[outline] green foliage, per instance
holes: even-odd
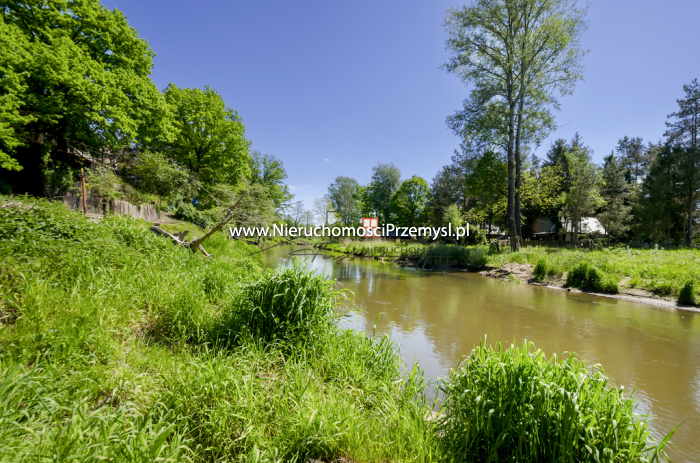
[[[237,111],[225,106],[225,102],[215,90],[208,86],[203,89],[180,88],[171,83],[163,93],[172,114],[172,123],[176,132],[173,137],[158,140],[155,145],[158,149],[197,176],[199,180],[209,185],[219,182],[226,182],[234,185],[240,180],[250,175],[250,158],[249,149],[250,143],[245,136],[245,128]]]
[[[542,352],[526,342],[520,347],[486,346],[485,342],[480,344],[458,368],[451,371],[449,379],[441,381],[440,390],[444,395],[443,417],[438,422],[438,431],[443,437],[445,456],[456,461],[477,461],[481,462],[514,461],[544,462],[561,461],[597,462],[602,461],[654,461],[662,451],[665,441],[659,446],[647,444],[650,433],[647,417],[635,414],[635,400],[611,383],[600,367],[589,368],[573,355],[561,360],[554,356],[547,360]]]
[[[193,223],[202,228],[207,228],[211,226],[213,221],[211,215],[204,211],[198,209],[190,202],[181,198],[180,200],[176,201],[173,207],[173,212],[175,217],[181,220]]]
[[[536,281],[540,282],[543,281],[547,273],[547,263],[545,259],[539,259],[536,264],[534,269],[534,273]]]
[[[278,209],[285,203],[292,198],[288,188],[283,182],[287,177],[283,163],[272,155],[266,154],[262,154],[258,151],[253,151],[250,160],[250,183],[264,186],[270,198]]]
[[[151,193],[168,198],[176,194],[181,196],[183,187],[191,192],[193,188],[189,185],[192,181],[188,172],[181,167],[176,165],[163,154],[154,152],[144,151],[138,155],[135,165],[132,168],[133,173],[137,176],[139,188]]]
[[[106,9],[98,0],[78,1],[63,1],[51,0],[44,2],[4,2],[1,12],[2,38],[10,42],[8,47],[3,46],[2,64],[10,80],[3,82],[0,122],[4,150],[18,146],[17,134],[21,133],[29,139],[39,140],[46,147],[55,142],[59,151],[66,150],[66,145],[97,148],[115,148],[125,146],[147,127],[151,130],[161,128],[166,103],[150,79],[153,53],[146,41],[141,39],[120,11]],[[22,151],[17,161],[24,167],[41,160],[42,147],[35,147],[30,151]]]
[[[573,242],[577,244],[579,229],[579,223],[582,217],[593,212],[595,208],[606,204],[599,193],[603,182],[599,167],[592,163],[590,149],[576,142],[566,153],[567,163],[569,171],[570,181],[568,190],[564,196],[564,207],[563,212],[570,221],[574,237]]]
[[[208,260],[147,231],[147,224],[121,215],[94,223],[56,203],[15,199],[10,207],[4,197],[0,217],[0,436],[3,461],[63,460],[73,455],[80,461],[280,461],[333,460],[344,457],[360,461],[438,461],[437,443],[425,420],[428,409],[422,396],[424,381],[416,368],[401,379],[406,369],[393,341],[331,326],[321,331],[305,313],[308,308],[322,325],[333,292],[323,278],[294,271],[264,274],[259,259],[244,257],[256,248],[216,233],[204,245],[215,257]],[[225,331],[238,314],[242,320],[256,307],[249,297],[259,297],[274,314],[283,315],[281,300],[296,310],[298,324],[262,317],[276,342],[269,344],[249,330],[244,337],[235,332],[235,346]]]
[[[695,305],[695,298],[696,292],[695,287],[695,283],[693,280],[689,280],[684,284],[679,293],[678,302],[682,304]]]
[[[20,70],[27,67],[27,63],[31,58],[28,51],[29,45],[25,36],[18,27],[6,23],[4,17],[0,16],[0,47],[3,51],[0,55],[0,104],[0,168],[11,170],[22,170],[22,166],[12,155],[17,147],[24,145],[19,128],[35,120],[35,116],[20,113],[23,99],[22,95],[27,89],[25,79]]]
[[[247,308],[240,314],[244,321],[243,329],[249,332],[256,338],[266,342],[285,341],[303,342],[308,345],[317,342],[333,327],[337,319],[334,309],[338,303],[338,298],[341,294],[332,291],[330,282],[322,276],[305,271],[298,262],[294,267],[284,268],[268,272],[259,280],[245,287],[242,293]]]
[[[586,262],[582,262],[568,271],[566,283],[569,286],[588,290],[612,293],[619,293],[619,277],[607,275],[597,267]]]
[[[367,192],[366,204],[376,211],[380,212],[385,223],[389,223],[391,214],[390,202],[393,195],[401,185],[401,175],[400,171],[393,163],[385,164],[380,163],[372,168],[373,172],[371,181],[367,188]]]
[[[89,192],[94,195],[102,198],[113,199],[121,199],[121,188],[122,180],[110,169],[103,166],[98,166],[97,168],[87,170],[86,175],[86,185]]]
[[[344,225],[348,226],[355,225],[359,225],[360,215],[360,204],[358,203],[357,192],[360,187],[359,183],[353,178],[338,176],[328,189],[328,198],[331,202],[334,210]]]
[[[396,221],[396,225],[407,227],[415,227],[422,226],[421,220],[425,220],[425,210],[429,197],[430,191],[427,182],[421,177],[415,175],[409,179],[404,181],[391,198],[391,211]]]
[[[442,225],[448,227],[451,225],[453,231],[460,227],[465,226],[465,222],[460,210],[456,204],[452,204],[444,211],[443,221]]]

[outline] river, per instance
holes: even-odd
[[[687,420],[672,438],[675,448],[668,450],[674,462],[700,462],[700,314],[627,301],[522,284],[507,283],[473,273],[425,271],[398,267],[369,259],[335,259],[327,255],[306,259],[306,266],[337,280],[340,287],[353,291],[350,308],[360,310],[344,325],[372,333],[376,324],[376,334],[389,334],[400,346],[402,356],[410,365],[416,359],[431,381],[444,376],[486,335],[489,341],[503,341],[520,345],[524,339],[531,341],[548,355],[575,352],[588,362],[599,363],[614,382],[634,392],[639,404],[638,412],[652,415],[652,430],[663,435],[683,420]],[[291,266],[290,252],[302,247],[280,246],[263,252],[266,267]]]

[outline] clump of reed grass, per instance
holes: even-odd
[[[265,342],[288,341],[313,342],[323,337],[336,324],[337,318],[335,309],[344,293],[332,290],[332,282],[320,275],[305,270],[302,263],[297,261],[293,266],[266,272],[261,278],[245,286],[241,294],[242,307],[236,309],[241,328],[254,338]]]
[[[619,277],[606,274],[597,267],[586,262],[581,262],[572,268],[568,273],[566,283],[569,286],[589,290],[610,293],[619,293]]]
[[[679,293],[678,302],[682,304],[695,305],[695,293],[696,295],[695,285],[693,280],[688,280],[681,289]]]
[[[620,388],[610,385],[607,377],[599,366],[589,367],[571,355],[563,360],[553,356],[549,359],[525,341],[522,346],[505,348],[500,344],[495,348],[482,342],[458,368],[452,371],[448,380],[442,381],[440,389],[446,399],[437,430],[441,434],[446,460],[487,462],[508,461],[548,462],[555,461],[633,461],[644,462],[658,459],[673,432],[656,444],[649,444],[650,433],[647,417],[635,414],[635,401]]]

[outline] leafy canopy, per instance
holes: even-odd
[[[250,175],[250,144],[245,135],[245,128],[237,111],[227,107],[223,99],[215,90],[208,86],[203,89],[180,88],[171,83],[164,91],[165,99],[172,114],[172,123],[175,135],[170,139],[162,139],[157,142],[157,146],[180,164],[188,169],[206,184],[222,182],[234,184]]]
[[[150,79],[153,53],[146,41],[141,39],[120,11],[107,9],[97,0],[29,0],[24,2],[0,1],[0,44],[3,50],[0,62],[0,148],[3,167],[15,169],[37,161],[36,152],[17,152],[17,148],[32,143],[38,144],[44,152],[67,151],[71,148],[115,148],[127,146],[141,134],[145,138],[146,129],[163,128],[166,107],[162,96]],[[14,160],[7,159],[9,155],[15,156]]]
[[[427,182],[421,177],[415,175],[403,182],[392,198],[391,203],[391,208],[398,225],[411,227],[423,225],[419,222],[423,219],[430,192]]]

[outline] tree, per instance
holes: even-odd
[[[307,218],[307,211],[305,210],[303,201],[299,201],[292,205],[291,210],[289,216],[294,227],[298,227],[301,222],[305,222]]]
[[[566,153],[571,179],[570,187],[564,198],[564,213],[571,223],[573,235],[573,246],[577,245],[580,220],[586,215],[593,212],[595,207],[603,206],[604,202],[600,194],[602,179],[598,167],[591,162],[590,150],[584,146],[575,146]]]
[[[640,187],[638,202],[635,206],[635,217],[637,224],[636,234],[655,241],[659,241],[665,236],[666,240],[670,243],[675,235],[682,242],[683,236],[677,231],[682,229],[682,225],[676,219],[682,217],[684,208],[682,206],[682,184],[679,180],[682,174],[679,170],[679,159],[683,157],[683,148],[679,146],[671,147],[668,143],[659,148],[650,166],[648,174],[644,179]]]
[[[458,227],[463,227],[465,223],[462,213],[456,204],[451,204],[446,210],[442,222],[442,226],[450,228],[455,231]]]
[[[0,125],[3,165],[16,169],[21,166],[23,171],[4,175],[19,188],[38,195],[64,181],[72,182],[72,173],[81,166],[86,152],[93,156],[130,146],[138,138],[153,130],[167,130],[167,108],[162,96],[150,79],[154,53],[118,10],[107,10],[98,0],[47,0],[26,2],[0,1],[0,14],[2,45],[0,96]]]
[[[604,185],[602,189],[602,197],[606,204],[598,217],[605,229],[608,235],[608,246],[609,248],[612,236],[618,237],[630,229],[629,225],[631,217],[631,207],[625,203],[629,193],[629,185],[625,179],[626,172],[624,167],[619,164],[613,152],[603,160],[605,162],[602,174]]]
[[[327,194],[321,198],[315,198],[313,202],[312,212],[316,223],[323,224],[328,220],[329,224],[333,224],[337,218],[335,212],[327,212],[333,210],[333,205]]]
[[[367,188],[367,196],[369,200],[369,205],[375,211],[381,212],[385,223],[389,223],[390,215],[390,208],[389,204],[393,195],[397,190],[401,183],[401,175],[400,171],[393,163],[385,164],[380,163],[373,168],[373,174],[370,183]]]
[[[681,179],[683,187],[685,222],[687,223],[687,231],[684,231],[683,244],[691,245],[693,236],[694,213],[697,203],[697,191],[700,184],[698,180],[700,176],[700,147],[698,137],[698,131],[700,127],[700,85],[695,78],[692,83],[683,87],[685,98],[677,100],[679,107],[677,111],[668,116],[674,122],[666,122],[669,129],[666,134],[673,145],[678,144],[685,148],[685,155],[682,161],[682,172]]]
[[[258,151],[253,151],[250,157],[250,183],[262,185],[267,191],[271,200],[272,200],[278,210],[292,198],[287,185],[283,183],[287,176],[283,163],[272,155],[267,154],[263,154]]]
[[[163,93],[172,113],[172,123],[176,134],[169,139],[156,140],[156,147],[190,170],[196,178],[206,185],[222,182],[234,184],[250,175],[250,144],[245,135],[245,128],[237,111],[227,107],[223,99],[215,90],[208,86],[203,89],[180,88],[171,83]]]
[[[377,217],[380,215],[378,210],[375,207],[372,198],[370,190],[370,185],[366,186],[359,186],[357,190],[354,195],[355,200],[359,211],[359,215],[363,217]]]
[[[516,222],[519,209],[519,188],[522,159],[522,145],[530,139],[537,140],[554,125],[547,106],[558,106],[554,91],[566,94],[571,92],[575,81],[580,78],[580,63],[583,53],[579,46],[579,37],[586,26],[584,10],[576,8],[576,0],[476,0],[473,5],[459,9],[449,9],[446,24],[449,36],[447,47],[454,55],[445,66],[448,71],[457,73],[464,82],[473,84],[474,88],[460,117],[467,127],[481,136],[505,138],[505,149],[508,166],[508,220],[511,237],[511,247],[515,250],[518,246],[517,235],[519,226]]]
[[[415,175],[402,183],[391,199],[391,208],[393,216],[396,218],[397,224],[401,226],[412,227],[422,226],[421,222],[424,218],[425,208],[428,201],[430,192],[427,182],[421,177]]]
[[[443,223],[443,216],[447,208],[452,204],[457,204],[464,212],[467,207],[467,197],[465,185],[466,165],[473,155],[475,148],[467,143],[463,141],[460,145],[460,150],[455,150],[453,155],[451,164],[443,167],[432,180],[430,186],[430,199],[427,208],[429,217],[436,226]]]
[[[20,171],[24,168],[12,155],[17,147],[24,146],[25,143],[21,135],[20,128],[35,120],[35,116],[19,113],[23,100],[23,94],[27,89],[26,81],[21,74],[21,69],[26,68],[30,57],[28,51],[29,47],[25,36],[19,28],[11,24],[6,24],[4,20],[0,15],[0,47],[3,51],[0,55],[0,168],[10,170]]]
[[[626,136],[619,140],[616,150],[619,156],[621,166],[628,171],[628,180],[634,188],[639,184],[646,175],[649,167],[649,157],[641,137],[630,138]]]
[[[506,213],[506,201],[508,188],[507,179],[507,164],[501,155],[491,150],[487,150],[477,157],[469,159],[465,181],[466,195],[473,199],[475,203],[469,214],[472,222],[476,221],[486,224],[489,235],[496,216],[501,216]]]
[[[183,187],[188,192],[184,194],[193,194],[195,188],[188,172],[182,167],[177,165],[160,153],[153,153],[147,151],[140,153],[132,170],[132,172],[136,175],[138,186],[147,192],[168,198],[172,196],[182,196],[183,192]]]
[[[348,177],[338,176],[328,189],[328,196],[332,204],[334,209],[342,222],[347,226],[358,223],[360,216],[360,209],[355,194],[359,187],[359,183],[354,179]]]

